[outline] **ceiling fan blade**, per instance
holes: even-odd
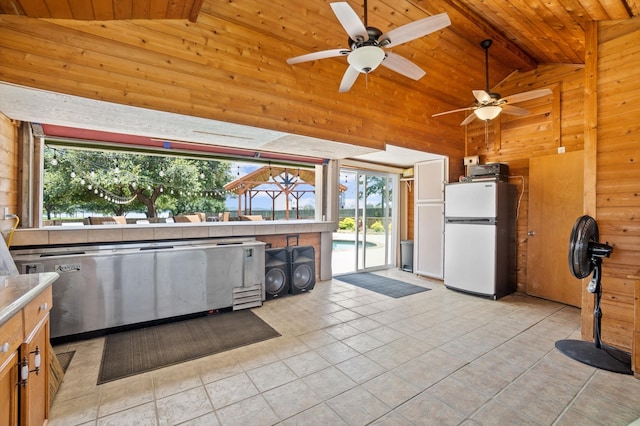
[[[388,41],[387,44],[381,43],[385,48],[397,46],[398,45],[424,36],[451,25],[451,21],[446,13],[442,13],[440,14],[421,19],[399,27],[392,30],[380,37],[380,41]]]
[[[537,98],[549,95],[553,93],[550,89],[540,89],[538,90],[534,90],[512,95],[502,98],[501,101],[512,103],[520,102]]]
[[[415,64],[407,59],[397,54],[390,52],[386,52],[386,57],[381,63],[381,65],[396,72],[414,80],[418,80],[424,76],[427,73]]]
[[[528,115],[529,111],[523,108],[512,105],[504,104],[502,106],[501,104],[502,111],[503,113],[513,115],[521,116]]]
[[[351,50],[343,49],[334,49],[330,50],[327,50],[310,53],[287,59],[287,63],[291,65],[303,62],[312,61],[327,58],[341,56],[345,56],[349,54]]]
[[[338,20],[352,40],[357,41],[368,41],[369,36],[366,28],[359,17],[347,2],[336,2],[330,4]]]
[[[339,90],[341,93],[349,91],[355,82],[357,78],[360,73],[355,67],[349,66],[345,72],[342,79]]]
[[[483,90],[473,90],[472,93],[476,100],[481,104],[485,104],[489,103],[493,100],[488,92],[487,92]]]
[[[463,108],[452,110],[434,114],[433,113],[432,117],[435,117],[452,113],[464,111],[472,110],[475,108],[473,107],[465,107],[467,108]]]
[[[462,121],[461,126],[467,125],[468,124],[472,122],[476,117],[476,116],[475,112],[469,115]]]

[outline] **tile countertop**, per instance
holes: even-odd
[[[0,276],[0,327],[18,312],[60,276],[55,272],[45,272],[47,273],[29,274],[25,274],[13,276]]]
[[[333,222],[306,220],[288,220],[268,221],[259,221],[203,222],[197,223],[149,224],[70,226],[66,227],[56,226],[16,230],[12,241],[12,247],[66,244],[77,244],[111,242],[143,241],[177,239],[233,237],[287,234],[315,232],[332,232],[337,229],[339,223]]]

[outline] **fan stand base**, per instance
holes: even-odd
[[[578,340],[560,340],[555,343],[556,348],[566,356],[582,363],[601,369],[616,373],[632,375],[631,362],[631,358],[630,354],[619,349],[602,344],[599,349],[593,342]]]

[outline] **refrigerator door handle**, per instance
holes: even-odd
[[[497,223],[496,218],[457,218],[445,218],[445,223],[456,224],[483,224],[494,225]]]

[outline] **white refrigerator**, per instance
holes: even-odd
[[[447,288],[496,299],[516,291],[516,190],[515,185],[499,181],[477,181],[448,184],[445,188],[445,236],[444,283]]]

